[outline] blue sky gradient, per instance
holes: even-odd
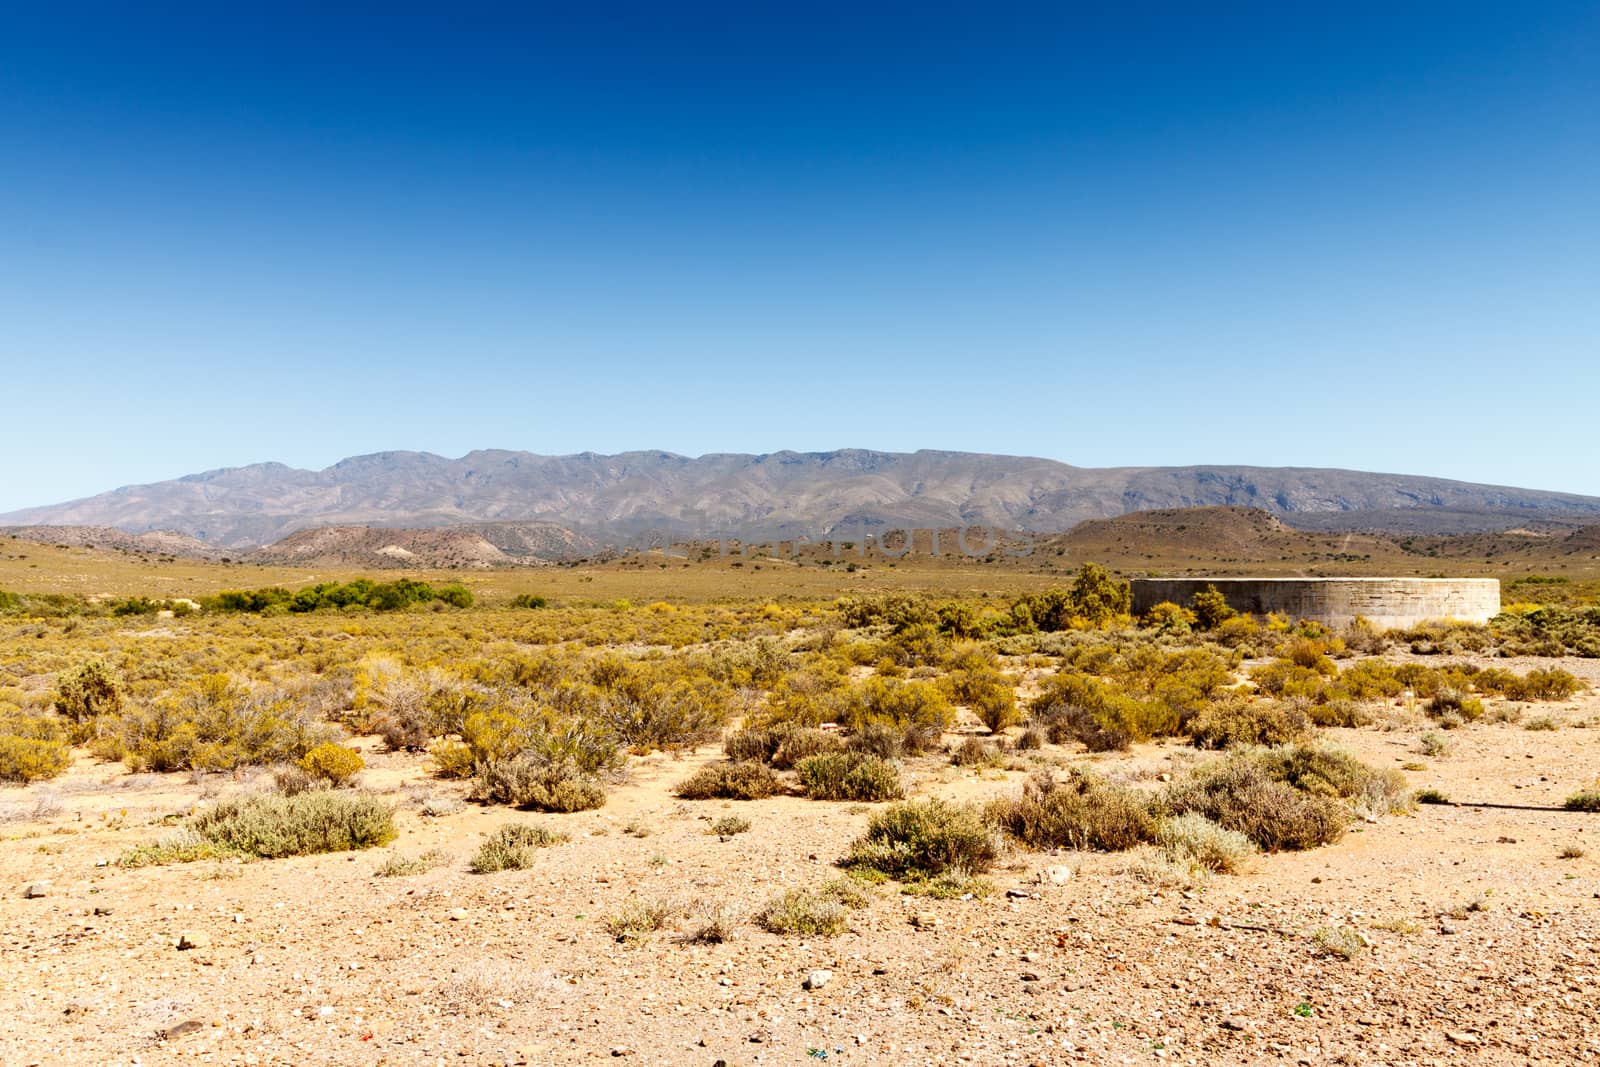
[[[406,447],[454,455],[485,446],[553,453],[662,448],[679,452],[943,448],[1046,456],[1086,466],[1246,462],[1384,470],[1600,494],[1595,434],[1600,332],[1600,4],[1162,5],[611,5],[572,10],[462,5],[329,15],[310,6],[18,5],[0,13],[0,363],[7,402],[0,512],[215,467],[272,459],[317,468],[351,454]]]

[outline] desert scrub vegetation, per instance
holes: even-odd
[[[1224,828],[1241,833],[1265,851],[1310,849],[1339,840],[1355,813],[1376,815],[1405,809],[1409,802],[1402,774],[1396,770],[1377,770],[1332,746],[1303,744],[1252,750],[1237,750],[1222,758],[1199,767],[1164,791],[1158,803],[1170,815],[1197,814]]]
[[[605,927],[609,934],[619,943],[637,945],[649,940],[654,934],[674,927],[683,916],[683,908],[674,902],[661,900],[648,900],[635,897],[629,899],[619,911],[607,917]]]
[[[783,935],[832,937],[848,930],[848,912],[866,907],[870,901],[870,893],[858,882],[849,878],[837,878],[813,889],[794,889],[783,892],[767,903],[755,917],[756,924],[768,932]]]
[[[1568,796],[1562,805],[1567,811],[1600,812],[1600,788],[1583,790]]]
[[[364,760],[358,752],[351,748],[332,742],[323,742],[308,750],[298,761],[298,766],[313,778],[332,787],[348,786],[365,765]]]
[[[379,877],[406,877],[421,874],[448,864],[450,860],[449,854],[441,849],[431,849],[415,856],[393,855],[388,858],[375,869],[374,874]]]
[[[1238,873],[1258,850],[1255,844],[1246,834],[1227,829],[1198,814],[1187,813],[1161,820],[1156,827],[1155,840],[1166,855],[1174,861],[1192,863],[1216,873]]]
[[[0,704],[0,781],[26,783],[56,777],[66,769],[70,760],[70,748],[66,729],[57,717],[46,713],[29,712],[14,705]]]
[[[674,792],[681,798],[693,800],[718,799],[743,800],[759,800],[787,793],[788,789],[780,778],[766,764],[746,761],[710,764],[702,768],[678,784]]]
[[[370,794],[322,791],[286,796],[267,792],[226,799],[196,813],[184,822],[181,833],[155,845],[134,849],[121,859],[121,865],[129,867],[235,856],[266,859],[365,849],[389,844],[397,836],[391,807]]]
[[[507,823],[498,828],[486,838],[474,855],[470,865],[472,871],[479,874],[526,869],[534,864],[539,850],[565,842],[568,838],[566,834],[528,823]]]
[[[976,807],[932,799],[898,802],[872,815],[864,835],[852,843],[844,865],[869,876],[879,875],[905,882],[918,881],[949,873],[971,875],[986,872],[999,857],[999,845],[994,831]]]
[[[802,791],[811,799],[871,802],[898,799],[905,795],[896,765],[868,753],[857,751],[842,751],[815,755],[802,760],[795,769]]]
[[[397,611],[429,603],[465,608],[473,604],[473,595],[464,586],[453,584],[436,588],[424,582],[404,578],[391,582],[374,582],[369,579],[360,578],[344,583],[324,583],[307,587],[295,592],[279,587],[226,591],[199,600],[206,611],[251,613],[267,615],[360,609],[381,612]]]
[[[1104,851],[1122,851],[1153,839],[1156,823],[1148,797],[1131,787],[1115,786],[1083,768],[1073,768],[1063,782],[1046,773],[1033,776],[1016,797],[993,800],[984,811],[988,820],[1014,839],[1035,849],[1063,848]]]

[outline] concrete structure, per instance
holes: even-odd
[[[1417,578],[1204,578],[1196,579],[1132,579],[1132,611],[1141,616],[1156,604],[1168,601],[1188,606],[1195,593],[1215,585],[1235,610],[1261,615],[1273,612],[1341,627],[1360,615],[1382,629],[1408,627],[1426,619],[1454,619],[1484,623],[1500,611],[1500,585],[1497,579]]]

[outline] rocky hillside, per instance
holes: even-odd
[[[138,534],[107,526],[32,525],[0,527],[0,536],[7,536],[35,543],[113,551],[142,556],[169,556],[206,559],[216,559],[221,553],[221,549],[196,538],[170,530],[152,530]]]
[[[336,526],[301,531],[246,556],[244,562],[272,565],[308,565],[371,568],[486,568],[542,563],[581,555],[593,549],[592,542],[562,527],[547,523],[507,523],[457,527],[403,528]]]
[[[1395,511],[1412,519],[1437,510],[1459,526],[1463,512],[1488,512],[1496,516],[1485,529],[1552,515],[1600,517],[1600,498],[1418,477],[1322,469],[1207,466],[1172,468],[1079,468],[1046,459],[937,451],[889,453],[849,449],[823,453],[715,454],[693,458],[662,452],[549,456],[507,451],[476,451],[457,459],[416,452],[388,452],[350,458],[318,472],[269,463],[204,473],[0,517],[0,522],[111,526],[134,533],[166,528],[229,549],[267,544],[309,527],[363,525],[430,527],[533,521],[554,523],[597,539],[625,539],[662,527],[679,534],[785,535],[824,537],[836,530],[984,525],[1047,532],[1062,531],[1081,521],[1150,509],[1246,505],[1283,517]]]

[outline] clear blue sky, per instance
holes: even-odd
[[[1043,455],[1086,466],[1239,462],[1380,469],[1600,494],[1595,406],[1600,377],[1600,4],[1155,5],[682,4],[448,7],[336,16],[293,5],[17,4],[0,13],[0,441],[0,511],[261,459],[317,468],[350,454],[406,447],[457,455],[471,449],[741,451],[927,447]]]

